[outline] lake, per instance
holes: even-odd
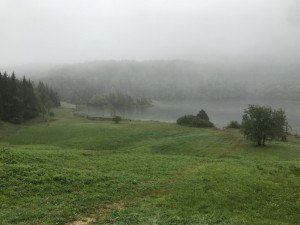
[[[115,110],[117,115],[119,115],[123,118],[135,120],[150,120],[159,121],[174,122],[181,116],[188,114],[197,114],[203,108],[208,114],[211,120],[217,127],[221,128],[227,125],[230,121],[234,120],[241,121],[242,119],[243,110],[250,104],[269,105],[276,108],[282,107],[285,110],[290,124],[293,128],[293,133],[300,133],[300,102],[294,101],[257,101],[253,100],[235,101],[187,101],[181,102],[159,101],[154,101],[154,105],[152,107],[144,108],[118,109],[95,107],[80,107],[78,110],[79,113],[83,113],[90,116],[107,117],[111,117],[113,111]]]

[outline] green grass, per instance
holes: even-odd
[[[65,224],[81,218],[94,217],[94,224],[201,224],[205,225],[216,224],[247,224],[276,225],[299,224],[300,218],[300,139],[289,136],[289,142],[271,142],[266,148],[258,148],[246,141],[238,131],[230,130],[225,131],[182,127],[172,123],[124,121],[119,124],[115,124],[109,121],[91,121],[76,117],[71,115],[72,105],[65,105],[55,111],[56,119],[49,124],[43,123],[38,119],[29,123],[17,126],[5,123],[0,123],[0,224]]]

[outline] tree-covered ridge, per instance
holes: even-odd
[[[99,61],[74,64],[58,65],[47,66],[39,68],[17,68],[20,73],[30,74],[34,79],[41,79],[55,89],[59,94],[62,100],[76,104],[86,104],[97,93],[105,94],[118,92],[127,94],[133,97],[143,97],[158,101],[215,100],[292,100],[298,101],[300,97],[300,64],[294,63],[287,67],[281,63],[267,62],[226,62],[192,62],[180,60],[133,61],[125,60],[123,61]]]
[[[111,93],[109,94],[97,94],[93,96],[90,100],[88,104],[94,106],[103,106],[122,107],[141,106],[151,106],[151,100],[144,98],[134,98],[128,95],[120,93]]]
[[[57,93],[50,88],[41,81],[36,88],[33,83],[24,77],[18,80],[13,72],[10,77],[5,71],[3,74],[0,71],[0,120],[16,123],[19,123],[33,118],[37,116],[41,113],[44,114],[49,113],[51,108],[54,107],[60,106],[60,99]]]

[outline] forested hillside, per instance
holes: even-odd
[[[289,64],[271,61],[267,62],[194,62],[179,60],[175,60],[165,61],[161,60],[151,61],[98,61],[73,64],[40,66],[35,69],[32,67],[19,67],[18,70],[30,75],[36,80],[41,79],[46,83],[53,87],[59,94],[63,100],[79,104],[86,104],[96,95],[102,95],[114,93],[121,93],[136,98],[146,98],[156,100],[211,100],[230,99],[234,100],[243,99],[258,99],[295,100],[300,99],[300,86],[299,65],[295,62]]]
[[[58,94],[42,82],[39,82],[37,87],[29,80],[24,77],[22,79],[18,80],[13,72],[10,77],[6,72],[2,75],[0,71],[0,120],[7,121],[15,123],[19,123],[33,118],[39,115],[39,113],[45,114],[49,112],[50,108],[60,106],[60,100]]]

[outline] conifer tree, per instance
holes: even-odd
[[[206,112],[202,109],[197,115],[197,117],[198,117],[203,120],[205,121],[209,121],[209,117]]]
[[[24,77],[22,80],[17,79],[14,73],[9,77],[5,71],[4,74],[0,73],[0,120],[9,121],[9,122],[18,123],[22,122],[22,121],[31,119],[37,116],[41,113],[45,114],[45,113],[49,114],[51,108],[60,106],[60,101],[59,97],[55,91],[43,83],[41,81],[36,89],[32,82]]]
[[[3,116],[3,92],[2,94],[3,90],[3,77],[1,71],[0,74],[0,121]]]

